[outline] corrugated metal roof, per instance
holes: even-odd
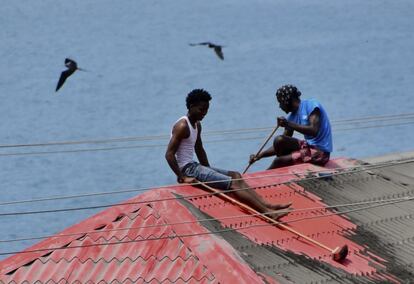
[[[349,213],[345,216],[332,215],[328,217],[313,218],[332,211],[325,209],[314,211],[294,211],[282,220],[290,221],[302,218],[311,218],[287,224],[292,228],[332,248],[345,244],[349,245],[350,253],[346,261],[340,263],[333,261],[329,252],[300,238],[288,231],[269,225],[257,216],[248,215],[238,207],[216,196],[189,198],[184,197],[205,193],[202,189],[185,185],[152,190],[127,201],[129,203],[177,197],[172,200],[115,206],[63,231],[64,237],[53,236],[22,252],[0,262],[0,282],[5,283],[225,283],[369,283],[385,281],[402,282],[412,280],[414,255],[413,202],[406,202]],[[279,185],[277,184],[310,175],[305,173],[323,169],[316,166],[305,164],[247,175],[249,184],[268,201],[275,203],[293,201],[294,209],[317,207],[414,195],[414,162],[391,167],[351,173],[314,180]],[[339,159],[328,163],[331,168],[353,166],[356,162],[348,159]],[[242,216],[239,218],[227,218],[230,216]]]

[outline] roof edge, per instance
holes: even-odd
[[[394,161],[403,160],[413,159],[414,157],[414,151],[409,151],[405,152],[400,152],[388,154],[381,156],[376,156],[363,158],[360,160],[370,163],[377,163]]]

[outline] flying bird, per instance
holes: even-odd
[[[77,70],[86,71],[82,69],[77,67],[77,63],[74,60],[67,58],[65,60],[65,65],[67,68],[68,69],[62,72],[56,87],[56,92],[61,88],[68,77],[70,76]]]
[[[206,45],[210,48],[213,48],[217,56],[222,60],[224,60],[223,52],[222,51],[222,47],[225,47],[223,46],[214,44],[210,42],[203,42],[199,43],[191,43],[188,45],[193,46],[202,45]]]

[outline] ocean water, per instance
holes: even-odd
[[[414,86],[414,2],[407,0],[324,0],[261,0],[253,1],[241,0],[177,1],[157,0],[92,1],[88,0],[56,1],[2,0],[0,11],[0,144],[6,145],[168,135],[175,120],[186,113],[185,96],[192,88],[206,88],[213,96],[209,113],[203,122],[203,132],[274,126],[277,116],[284,114],[277,108],[274,96],[276,89],[286,83],[296,84],[302,92],[302,98],[317,98],[325,107],[332,121],[408,113],[414,112],[413,90]],[[92,144],[27,147],[0,147],[0,203],[53,196],[72,195],[175,184],[175,177],[164,160],[165,146],[168,141],[164,138],[158,140]],[[361,123],[334,125],[334,157],[344,156],[358,158],[413,150],[413,120],[399,119],[382,122],[393,126],[380,127],[378,122],[371,123],[372,129]],[[96,213],[100,209],[57,213],[1,216],[0,240],[53,234]],[[249,134],[205,135],[204,143],[211,165],[241,171],[246,167],[249,154],[256,152],[271,130]],[[89,198],[0,206],[0,213],[55,209],[113,203],[135,196],[138,192]],[[56,94],[54,90],[66,57],[74,58],[87,72],[76,72]],[[190,47],[188,43],[210,41],[224,45],[224,61],[219,60],[207,47]],[[0,253],[22,250],[37,241],[0,243]],[[251,171],[263,170],[271,160],[263,160],[251,167]]]

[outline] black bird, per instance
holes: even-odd
[[[77,70],[86,71],[82,69],[77,67],[77,63],[74,60],[67,58],[65,60],[65,65],[67,68],[68,69],[62,72],[60,77],[56,88],[56,92],[60,89],[68,77],[70,76]]]
[[[217,56],[222,60],[224,60],[223,52],[222,51],[222,47],[225,47],[223,46],[214,44],[210,42],[203,42],[199,43],[192,43],[188,44],[191,46],[202,45],[206,45],[210,48],[213,48]]]

